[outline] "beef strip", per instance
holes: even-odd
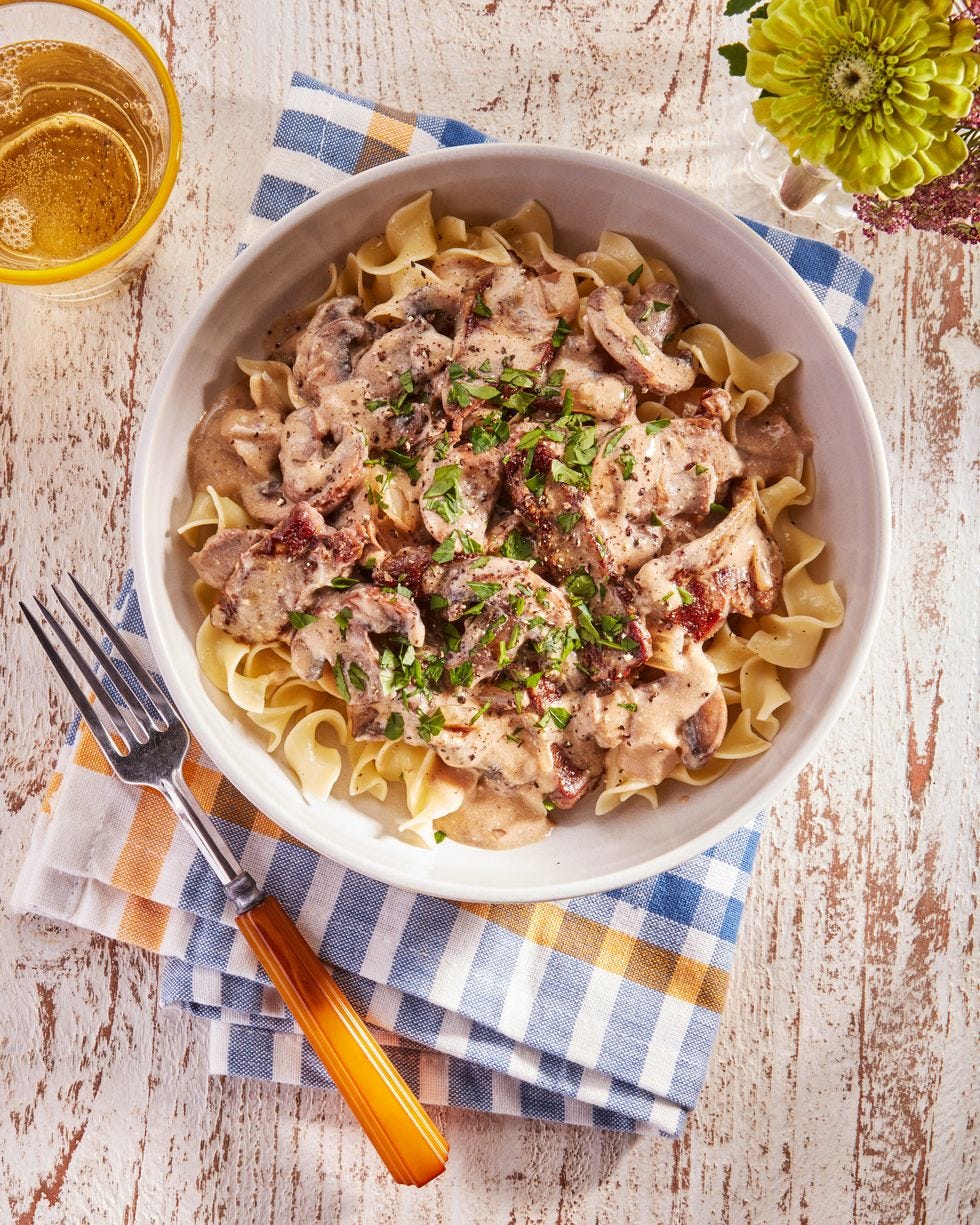
[[[779,595],[783,566],[780,550],[757,519],[755,498],[748,484],[737,485],[733,508],[719,524],[706,534],[646,563],[636,576],[638,606],[652,618],[668,624],[680,624],[695,641],[701,641],[714,631],[732,611],[750,617],[771,612]]]
[[[265,537],[266,531],[253,529],[223,529],[211,536],[200,550],[191,554],[189,561],[204,582],[217,589],[223,588],[230,578],[242,554]]]
[[[211,613],[211,622],[240,641],[259,643],[276,641],[289,627],[289,612],[303,610],[316,592],[336,577],[347,574],[361,553],[362,541],[352,533],[329,530],[318,512],[304,503],[298,503],[276,528],[241,554]]]

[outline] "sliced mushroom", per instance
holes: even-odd
[[[408,375],[414,388],[421,391],[447,365],[451,348],[451,341],[432,327],[425,319],[417,318],[409,322],[384,333],[360,355],[353,367],[353,377],[365,380],[370,398],[384,398],[397,397],[405,388],[402,377]]]
[[[328,424],[319,408],[309,407],[295,410],[286,418],[279,457],[283,475],[283,492],[290,502],[306,501],[324,513],[331,511],[347,498],[363,481],[364,465],[368,457],[367,444],[360,430],[351,427],[341,434],[335,446],[328,450],[325,445]]]
[[[689,769],[697,769],[703,766],[716,752],[724,738],[727,728],[728,710],[723,691],[718,686],[696,712],[681,724],[679,752],[681,762]]]
[[[538,278],[530,275],[520,266],[515,264],[496,267],[479,281],[457,332],[453,348],[453,360],[465,368],[477,370],[486,366],[488,379],[499,375],[505,365],[528,370],[540,370],[553,354],[552,338],[559,313],[546,294]]]
[[[597,341],[623,369],[627,380],[637,386],[649,388],[662,393],[672,393],[684,390],[693,385],[695,374],[689,357],[670,357],[643,334],[626,312],[622,291],[606,285],[595,290],[588,297],[588,322]]]
[[[291,507],[283,492],[281,479],[270,479],[241,486],[239,494],[242,506],[253,519],[267,525],[277,525],[289,514]]]
[[[336,314],[333,302],[327,302],[318,308],[308,326],[297,341],[294,371],[297,387],[308,398],[315,401],[324,388],[351,378],[352,367],[358,356],[376,337],[379,330],[377,325],[361,317]]]
[[[679,295],[677,287],[667,282],[657,282],[648,287],[635,304],[628,307],[627,314],[636,324],[637,328],[660,349],[667,339],[698,321],[696,313]]]
[[[727,709],[715,670],[699,645],[688,643],[677,671],[641,684],[623,684],[606,694],[594,690],[582,696],[570,728],[581,736],[590,733],[600,746],[609,750],[606,762],[607,776],[616,781],[628,780],[646,785],[658,785],[681,761],[692,769],[704,764],[718,749],[727,727]]]
[[[618,423],[626,420],[636,407],[636,392],[624,378],[605,369],[606,355],[593,341],[589,335],[579,334],[567,339],[549,368],[552,373],[560,370],[564,372],[563,389],[571,391],[574,402],[575,411],[585,413],[598,419]]]

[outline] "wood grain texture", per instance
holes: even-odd
[[[452,1223],[783,1222],[944,1225],[976,1219],[976,785],[976,523],[978,261],[957,245],[927,236],[853,239],[846,246],[873,269],[878,285],[857,354],[886,437],[897,538],[890,599],[865,682],[817,759],[775,806],[765,834],[736,959],[735,975],[707,1085],[684,1140],[677,1145],[454,1111],[438,1112],[453,1149],[449,1173],[421,1193],[392,1186],[340,1102],[327,1093],[205,1078],[205,1033],[181,1014],[156,1008],[157,969],[152,957],[76,930],[1,914],[0,1220],[36,1225],[292,1222]],[[0,292],[0,451],[6,469],[0,523],[4,777],[3,894],[23,857],[32,805],[52,765],[67,710],[15,616],[16,599],[71,565],[98,595],[112,594],[128,556],[127,492],[136,434],[157,370],[198,296],[228,264],[293,67],[403,107],[454,114],[498,135],[596,148],[664,171],[724,204],[776,222],[777,216],[737,174],[744,89],[708,49],[740,34],[719,1],[343,0],[310,6],[294,0],[121,0],[113,6],[136,22],[166,55],[185,108],[186,155],[153,265],[129,290],[92,308],[68,308]]]

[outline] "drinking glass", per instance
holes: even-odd
[[[177,175],[181,141],[181,110],[165,64],[144,37],[125,20],[92,0],[0,0],[0,281],[64,300],[83,301],[115,291],[145,265],[158,235],[158,224]]]

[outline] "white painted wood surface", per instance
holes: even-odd
[[[976,1023],[976,656],[977,258],[935,237],[851,238],[846,246],[874,270],[878,286],[857,355],[877,408],[890,459],[897,537],[891,594],[870,670],[834,735],[768,821],[740,942],[734,979],[707,1085],[684,1140],[677,1145],[454,1111],[440,1112],[454,1149],[449,1173],[421,1193],[392,1187],[341,1105],[325,1093],[205,1078],[204,1032],[181,1015],[156,1009],[157,968],[152,957],[79,931],[3,914],[0,942],[0,1220],[29,1223],[309,1222],[682,1222],[949,1223],[977,1219],[976,1096],[970,1028]],[[501,137],[575,144],[653,165],[730,207],[778,218],[735,173],[740,145],[735,123],[747,95],[709,48],[741,36],[739,21],[720,17],[721,1],[343,0],[310,5],[294,0],[121,0],[115,6],[156,41],[173,71],[186,113],[186,154],[154,264],[127,292],[89,308],[66,308],[0,292],[0,425],[5,476],[0,522],[3,618],[4,896],[22,857],[34,804],[54,760],[67,708],[17,621],[15,600],[71,564],[99,594],[112,595],[127,560],[127,493],[136,434],[157,370],[198,296],[228,264],[293,67],[402,107],[458,115]]]

